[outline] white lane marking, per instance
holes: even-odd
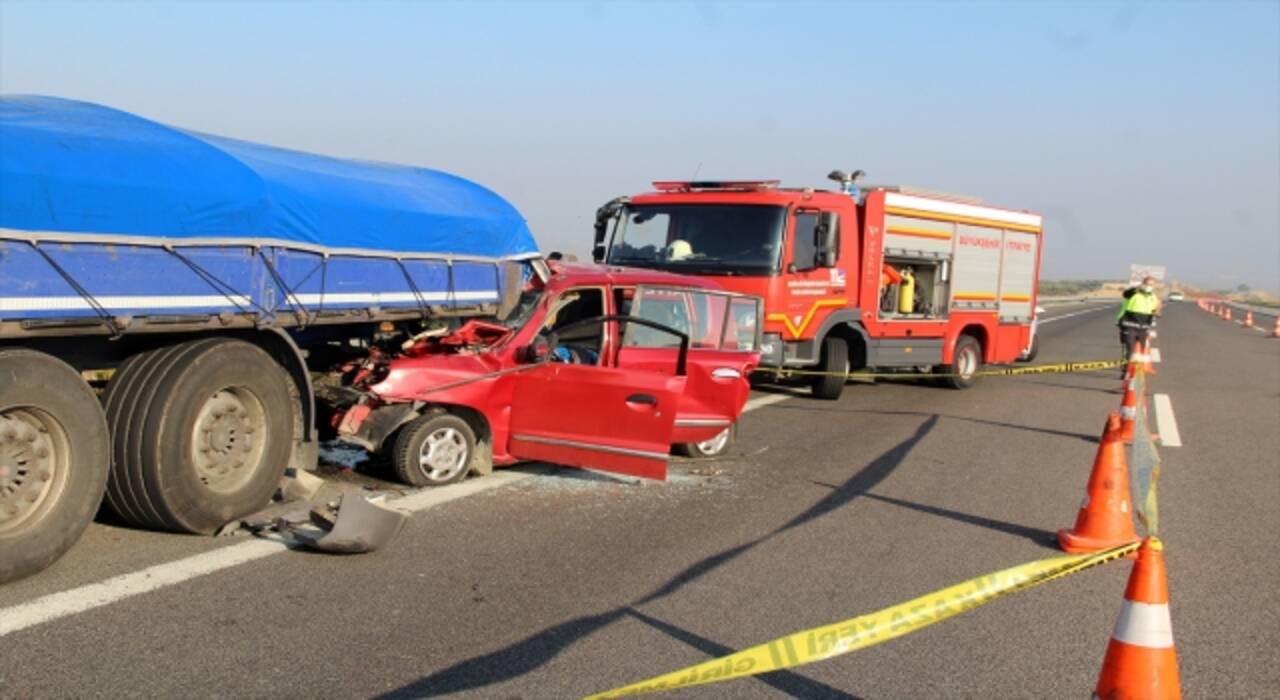
[[[1038,321],[1039,324],[1045,324],[1089,313],[1091,313],[1109,308],[1112,304],[1106,304],[1084,310],[1050,318],[1043,318]]]
[[[1169,396],[1165,394],[1155,394],[1153,397],[1158,431],[1161,441],[1161,447],[1181,447],[1182,443]]]
[[[744,407],[743,412],[751,411],[761,407],[787,400],[794,397],[786,394],[771,394],[762,396],[749,400]]]
[[[224,569],[267,557],[287,550],[289,545],[277,540],[252,540],[119,576],[99,582],[52,594],[0,610],[0,638],[15,632],[173,585]],[[409,512],[416,512],[435,505],[462,498],[536,476],[539,472],[504,471],[445,487],[428,489],[388,502],[389,506]]]
[[[15,632],[173,585],[211,573],[286,551],[289,546],[282,541],[262,539],[241,543],[114,577],[103,581],[48,595],[28,602],[0,610],[0,638]],[[517,472],[503,470],[479,479],[472,479],[448,487],[424,489],[388,502],[388,506],[409,513],[419,512],[433,506],[463,498],[538,475],[545,472]],[[752,399],[743,407],[746,412],[794,397],[783,394],[769,394]]]
[[[1161,363],[1161,356],[1159,348],[1152,348],[1150,354],[1151,362],[1156,363]]]

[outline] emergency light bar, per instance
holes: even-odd
[[[697,190],[760,191],[774,189],[780,184],[780,180],[730,180],[726,181],[653,181],[653,186],[660,192],[687,192]]]

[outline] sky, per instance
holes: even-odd
[[[492,188],[521,209],[543,249],[588,254],[595,208],[612,197],[648,190],[655,179],[781,179],[786,186],[831,187],[824,175],[833,169],[864,169],[869,183],[913,185],[1045,214],[1044,279],[1124,278],[1131,263],[1166,265],[1172,278],[1211,288],[1251,287],[1280,293],[1280,2],[595,2],[71,2],[0,0],[0,93],[50,95],[99,102],[175,126],[330,155],[404,163],[453,172]]]

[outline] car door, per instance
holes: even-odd
[[[648,371],[607,366],[549,362],[515,377],[511,408],[509,450],[514,457],[661,480],[665,480],[678,403],[686,387],[686,377],[671,371]]]
[[[759,363],[759,334],[761,326],[761,306],[759,298],[694,288],[639,286],[631,305],[630,315],[671,326],[690,335],[690,347],[687,355],[688,381],[680,401],[673,434],[674,443],[697,442],[710,439],[733,424],[741,414],[750,393],[749,375]],[[678,350],[670,336],[652,332],[634,324],[624,332],[617,358],[618,368],[656,372],[669,372],[677,360]]]

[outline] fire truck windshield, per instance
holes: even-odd
[[[608,263],[662,269],[693,274],[766,275],[778,270],[786,209],[778,206],[665,204],[661,205],[633,205],[623,210],[617,223],[608,257]]]

